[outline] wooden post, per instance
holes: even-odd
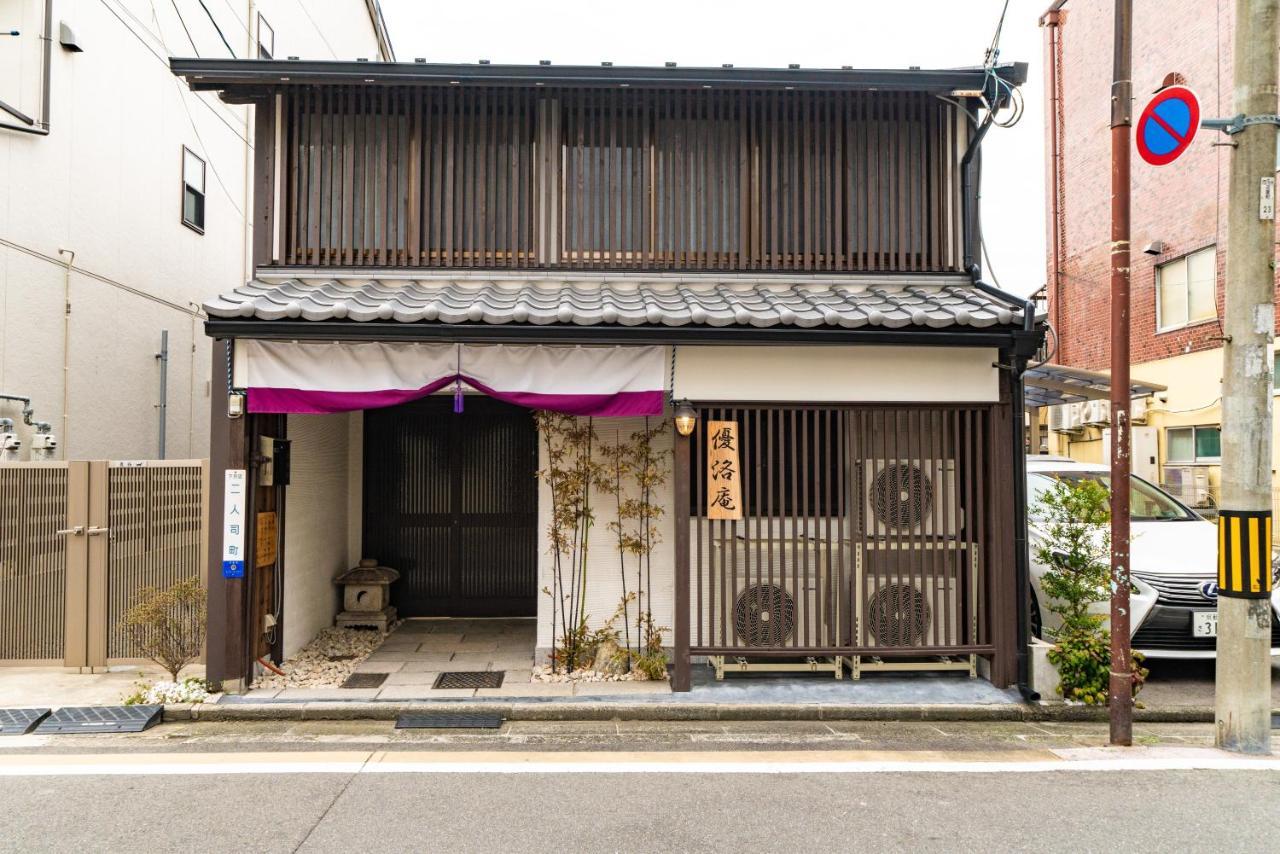
[[[225,473],[228,469],[246,468],[246,416],[233,419],[227,417],[227,390],[226,385],[228,341],[218,339],[212,347],[212,374],[213,380],[210,409],[209,516],[209,542],[207,550],[208,625],[206,643],[206,671],[209,681],[231,691],[244,688],[248,675],[246,663],[246,579],[226,579],[222,576],[224,491]]]
[[[275,230],[276,112],[276,97],[272,96],[255,104],[254,112],[253,197],[251,210],[253,239],[252,262],[255,270],[261,266],[269,265],[273,262]],[[216,370],[213,377],[218,377],[220,373]]]
[[[674,445],[674,504],[672,515],[675,524],[674,659],[671,681],[673,691],[686,692],[691,688],[690,627],[690,545],[689,541],[690,475],[690,438],[679,435],[673,425]]]

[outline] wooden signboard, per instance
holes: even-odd
[[[742,518],[739,440],[739,430],[737,421],[707,421],[707,518],[715,520],[738,520]]]
[[[275,564],[277,557],[277,515],[275,511],[257,512],[256,520],[255,543],[255,567],[265,567]]]

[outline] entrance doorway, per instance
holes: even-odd
[[[463,414],[452,412],[452,396],[433,396],[426,399],[365,413],[364,432],[363,536],[365,553],[400,571],[401,579],[392,586],[392,600],[402,617],[478,616],[493,617],[532,616],[536,614],[537,558],[537,433],[530,411],[487,398],[468,396]]]

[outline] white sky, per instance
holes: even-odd
[[[473,0],[469,3],[422,2],[418,0],[380,0],[398,59],[407,62],[418,56],[434,62],[534,63],[544,59],[560,64],[614,64],[659,65],[668,60],[687,65],[782,66],[884,68],[980,65],[995,28],[1004,0],[850,0],[840,3],[811,0],[630,0]],[[983,217],[992,271],[1004,288],[1023,295],[1038,289],[1044,282],[1044,220],[1042,35],[1036,22],[1049,0],[1011,0],[1000,44],[1000,61],[1026,61],[1031,65],[1029,82],[1023,87],[1027,108],[1021,122],[1012,129],[993,128],[984,142]]]

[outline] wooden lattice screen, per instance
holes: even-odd
[[[953,655],[992,653],[992,577],[1001,560],[991,491],[997,479],[993,406],[908,406],[704,407],[691,457],[690,572],[691,653],[714,655]],[[739,440],[742,519],[708,519],[707,421],[736,421]]]
[[[328,86],[291,89],[283,97],[282,210],[278,219],[282,264],[463,268],[820,271],[957,271],[961,264],[959,158],[970,128],[955,105],[922,93],[549,88]]]
[[[68,469],[66,463],[7,463],[0,466],[0,660],[39,661],[62,661],[65,645],[66,538],[58,533],[67,523]]]

